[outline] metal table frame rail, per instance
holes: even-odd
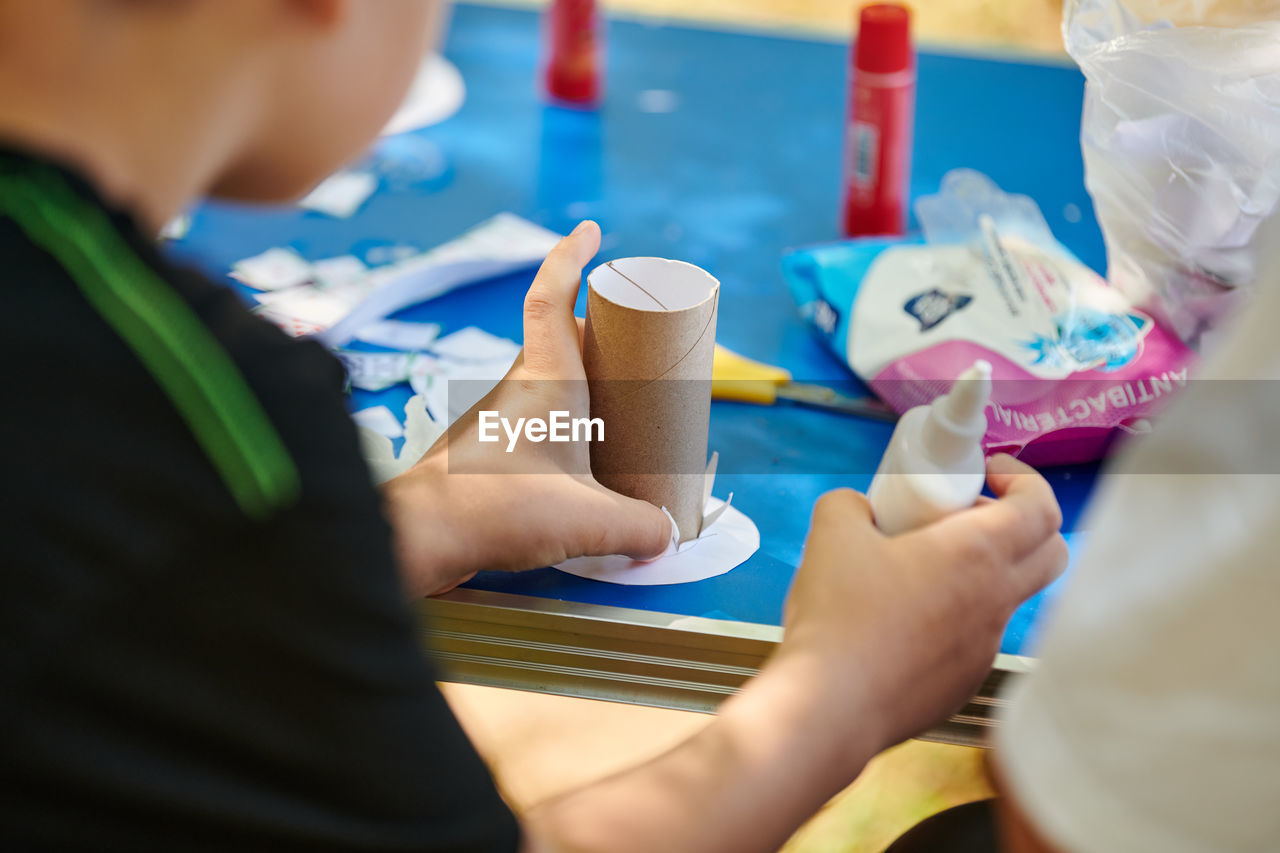
[[[514,689],[704,713],[711,713],[760,669],[783,637],[781,627],[666,614],[461,588],[424,603],[426,646],[432,651],[443,681]],[[986,746],[1001,700],[999,695],[1007,678],[1029,671],[1034,662],[1028,658],[1001,654],[976,695],[947,721],[920,736],[924,740],[974,747]]]

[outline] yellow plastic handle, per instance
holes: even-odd
[[[764,405],[771,405],[776,403],[778,386],[791,380],[791,374],[784,369],[749,359],[717,344],[714,351],[712,389],[712,398]]]

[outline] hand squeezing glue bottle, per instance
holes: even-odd
[[[959,376],[948,394],[939,397],[931,404],[910,409],[900,419],[868,491],[875,522],[883,533],[894,535],[925,525],[953,512],[972,506],[980,495],[985,479],[985,462],[981,442],[987,428],[985,409],[991,390],[991,364],[980,359]]]

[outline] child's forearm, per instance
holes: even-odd
[[[774,851],[827,800],[854,779],[866,761],[880,749],[880,727],[871,716],[875,708],[843,705],[824,692],[820,668],[796,656],[776,661],[724,706],[719,717],[700,733],[651,762],[538,806],[527,816],[527,850],[638,851]],[[849,727],[848,719],[867,719],[864,728]],[[845,735],[851,728],[859,733],[852,739]]]

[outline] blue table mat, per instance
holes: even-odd
[[[548,106],[536,91],[541,22],[533,12],[460,4],[443,52],[462,72],[469,92],[460,113],[440,124],[379,145],[390,160],[418,146],[443,157],[443,172],[417,182],[388,180],[356,215],[346,220],[292,208],[260,208],[210,203],[193,210],[191,232],[170,247],[173,254],[220,278],[237,261],[276,246],[290,246],[311,260],[399,245],[430,248],[500,211],[512,211],[562,233],[589,216],[605,231],[600,258],[652,255],[683,259],[706,268],[723,283],[717,340],[747,356],[786,367],[798,381],[849,381],[850,373],[801,323],[781,278],[779,258],[788,247],[837,239],[846,89],[847,44],[617,20],[607,22],[606,102],[598,112]],[[724,471],[716,485],[761,528],[761,550],[728,575],[692,584],[662,587],[623,587],[581,579],[547,569],[515,575],[482,572],[469,587],[594,604],[779,625],[785,593],[801,553],[813,501],[826,490],[846,486],[864,491],[890,433],[890,426],[786,405],[768,408],[716,401],[712,410],[710,446],[721,454]],[[912,172],[912,197],[934,192],[946,171],[963,165],[987,173],[1005,190],[1035,198],[1058,238],[1092,268],[1104,269],[1104,248],[1084,182],[1078,138],[1084,78],[1071,66],[921,53]],[[495,280],[407,309],[397,318],[438,322],[448,331],[471,325],[520,341],[522,298],[533,274]],[[1046,470],[1062,504],[1073,552],[1079,552],[1079,514],[1095,480],[1095,465]],[[1004,652],[1030,652],[1043,606],[1057,585],[1020,608],[1004,637]],[[352,392],[352,410],[383,403],[399,414],[411,391],[402,385],[380,393]]]

